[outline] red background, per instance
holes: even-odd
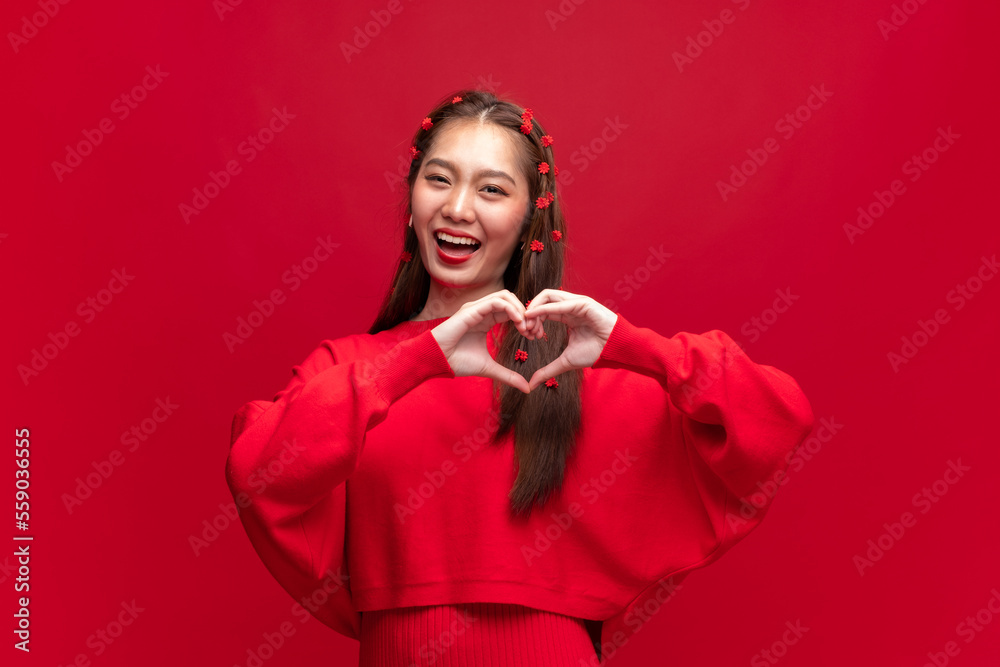
[[[247,652],[291,618],[296,631],[265,665],[356,664],[358,645],[313,620],[301,625],[290,613],[291,599],[268,574],[236,522],[196,554],[188,542],[231,501],[223,476],[232,415],[247,400],[271,398],[319,341],[368,329],[399,251],[398,193],[389,183],[420,120],[439,98],[458,87],[489,86],[530,108],[555,138],[570,265],[564,288],[594,297],[662,335],[719,328],[745,344],[752,359],[790,372],[810,398],[816,415],[844,425],[782,489],[764,525],[717,564],[696,573],[613,660],[619,665],[757,665],[791,621],[810,629],[779,661],[784,666],[922,664],[955,640],[954,665],[995,665],[1000,649],[1000,617],[965,639],[956,626],[985,606],[1000,579],[997,563],[996,436],[1000,280],[988,280],[961,309],[946,296],[997,253],[996,3],[908,1],[912,16],[885,37],[877,22],[891,20],[893,2],[696,2],[475,4],[402,0],[401,10],[348,62],[341,48],[388,3],[243,3],[222,15],[206,0],[197,3],[69,2],[25,41],[0,47],[7,99],[2,270],[11,315],[4,330],[9,370],[4,429],[31,428],[31,656],[12,649],[13,556],[1,560],[5,653],[17,664],[69,664],[81,653],[98,665],[247,665]],[[276,288],[287,298],[231,353],[222,337]],[[907,190],[853,243],[844,228],[896,178]],[[242,169],[187,225],[178,208],[235,158]],[[716,185],[771,136],[780,147],[725,201]],[[917,521],[861,576],[853,560],[908,510]],[[117,448],[125,460],[70,514],[62,499]],[[27,385],[16,371],[71,321],[81,328]],[[106,117],[115,128],[60,181],[52,167]],[[911,500],[958,459],[970,468],[924,515]],[[135,278],[88,323],[76,308],[123,268]],[[888,358],[940,308],[949,317],[911,359],[894,370]],[[133,452],[119,438],[168,398],[179,407]],[[315,250],[320,235],[340,245],[295,291],[281,276]],[[274,107],[295,116],[251,162],[237,147],[269,122]],[[110,106],[158,65],[167,74],[123,120]],[[940,127],[959,136],[915,182],[903,164],[932,145]],[[92,637],[133,600],[144,610],[99,656]],[[680,70],[673,59],[726,8],[734,19]],[[806,102],[814,85],[831,94],[789,138],[774,125]],[[5,2],[0,22],[5,33],[24,31],[22,17],[41,11],[34,0]],[[749,330],[785,288],[799,298],[758,336]],[[643,272],[650,245],[673,255],[659,271]],[[14,463],[7,450],[0,498],[13,499]],[[618,119],[620,131],[601,146],[606,119]]]

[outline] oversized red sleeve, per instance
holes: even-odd
[[[637,327],[620,315],[594,367],[627,369],[657,379],[669,399],[670,427],[664,438],[680,439],[695,461],[704,461],[693,474],[702,480],[702,499],[714,530],[714,546],[701,560],[651,583],[605,630],[620,629],[623,617],[661,590],[667,577],[713,562],[760,524],[773,497],[758,492],[787,469],[792,454],[811,432],[815,419],[808,399],[792,376],[771,366],[756,363],[725,333],[716,329],[700,334],[681,332],[668,338],[651,329]],[[754,496],[753,512],[741,512],[743,501]]]
[[[382,358],[361,359],[338,364],[331,341],[326,341],[301,364],[293,367],[292,381],[270,401],[256,400],[244,404],[234,416],[229,457],[226,466],[226,480],[240,510],[240,520],[261,560],[283,588],[320,620],[345,636],[359,639],[360,617],[351,604],[348,568],[344,560],[346,481],[357,468],[367,432],[386,418],[390,405],[428,378],[456,377],[430,329],[387,350]]]

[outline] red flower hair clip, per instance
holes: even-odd
[[[417,149],[415,145],[412,145],[409,149],[409,150],[411,154],[411,159],[417,159],[421,153],[421,151]]]
[[[530,250],[536,252],[540,252],[544,249],[544,245],[541,241],[537,240],[532,240],[530,246]]]
[[[541,142],[544,147],[551,146],[554,142],[554,138],[550,135],[545,135],[541,137]]]
[[[412,254],[408,251],[403,250],[401,257],[403,262],[408,262],[412,260]]]
[[[550,168],[548,163],[543,161],[543,162],[539,163],[538,168],[539,173],[543,174],[547,174],[549,172]]]
[[[456,96],[452,99],[452,103],[455,104],[462,101],[462,97],[458,96]]]
[[[523,362],[527,360],[527,351],[519,349],[515,351],[515,360]]]
[[[553,242],[557,242],[561,240],[562,236],[562,232],[558,230],[552,230],[551,234],[553,241]]]
[[[558,387],[558,383],[556,379],[555,378],[551,378],[547,380],[546,379],[545,385],[548,387],[552,388],[556,388]]]
[[[421,124],[423,130],[429,130],[433,125],[432,119],[429,117],[425,117]]]
[[[550,192],[546,192],[545,196],[538,197],[535,202],[536,206],[541,209],[547,208],[554,200],[554,195]]]
[[[557,176],[558,176],[559,172],[559,170],[557,166],[555,166],[554,169],[554,175]]]
[[[532,116],[533,118],[533,113],[531,109],[525,109],[521,116],[522,124],[520,128],[521,132],[527,135],[531,133],[533,126],[531,122]]]

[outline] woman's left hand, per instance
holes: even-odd
[[[590,297],[571,293],[561,289],[544,289],[530,302],[525,312],[526,323],[534,338],[541,338],[544,333],[542,324],[546,319],[564,323],[567,328],[568,343],[560,356],[534,373],[529,381],[529,391],[542,384],[548,379],[570,370],[591,367],[599,358],[617,320],[617,314]]]

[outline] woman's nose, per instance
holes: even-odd
[[[457,221],[469,222],[473,221],[475,216],[474,209],[474,193],[463,187],[454,187],[442,211],[442,214]]]

